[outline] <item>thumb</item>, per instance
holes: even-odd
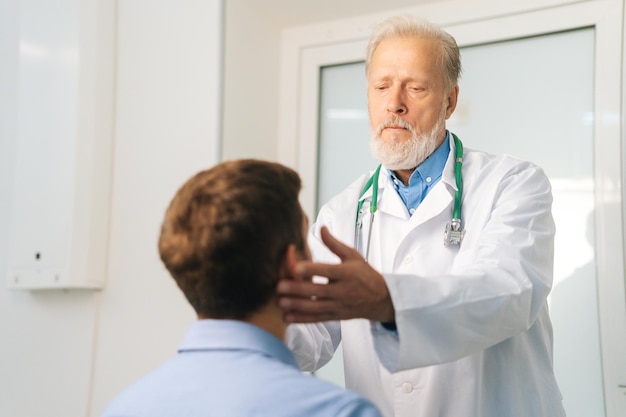
[[[320,233],[323,243],[336,255],[343,261],[355,257],[355,250],[351,247],[346,245],[334,237],[330,232],[326,226],[323,226],[320,231]]]

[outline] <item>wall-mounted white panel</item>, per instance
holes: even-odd
[[[99,288],[104,280],[109,218],[113,115],[114,28],[115,2],[99,0],[61,0],[53,2],[42,0],[25,0],[20,2],[18,110],[17,134],[12,203],[8,287],[13,288]]]

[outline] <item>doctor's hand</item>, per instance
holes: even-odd
[[[281,280],[277,287],[280,307],[284,310],[286,321],[292,323],[306,323],[357,318],[365,318],[373,321],[390,322],[394,320],[394,310],[391,298],[383,276],[368,264],[357,250],[343,244],[332,236],[326,227],[322,227],[321,232],[322,242],[341,259],[340,264],[315,263],[311,261],[298,261],[289,266],[291,278]],[[328,283],[322,284],[313,281],[313,276],[319,276],[328,278]]]

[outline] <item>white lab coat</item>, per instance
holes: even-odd
[[[380,175],[378,208],[373,225],[369,263],[384,275],[394,306],[398,333],[384,329],[380,323],[359,319],[310,325],[291,325],[286,339],[304,370],[314,371],[329,361],[340,341],[343,345],[346,386],[370,398],[387,417],[513,417],[559,417],[565,415],[560,394],[552,369],[552,330],[546,300],[552,284],[554,225],[551,213],[552,195],[548,179],[538,166],[507,156],[496,156],[466,149],[463,166],[464,189],[462,215],[466,232],[462,245],[443,247],[444,227],[451,218],[455,191],[454,142],[450,140],[451,151],[441,178],[411,217],[394,189],[387,171],[383,168]],[[320,227],[325,224],[335,236],[353,246],[357,199],[369,175],[364,175],[324,206],[311,230],[309,241],[315,260],[336,262],[337,258],[324,247],[319,238]],[[362,242],[367,239],[369,216],[366,203]]]

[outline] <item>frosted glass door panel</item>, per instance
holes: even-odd
[[[553,291],[549,301],[554,328],[555,370],[562,392],[568,417],[599,417],[605,415],[603,397],[594,250],[593,95],[594,29],[582,29],[536,37],[462,48],[464,73],[460,82],[460,98],[456,111],[447,126],[462,139],[466,147],[497,153],[508,153],[534,162],[543,167],[552,182],[554,197],[553,211],[557,228],[555,255],[555,278]],[[322,68],[321,76],[318,207],[355,178],[376,165],[369,153],[369,134],[365,85],[364,63]],[[342,385],[341,362],[340,358],[320,370],[320,376]]]
[[[375,168],[379,164],[372,158],[369,148],[370,129],[368,120],[366,83],[364,66],[362,62],[325,67],[321,69],[320,91],[320,128],[318,166],[317,197],[317,210],[329,199],[355,180],[359,174]]]

